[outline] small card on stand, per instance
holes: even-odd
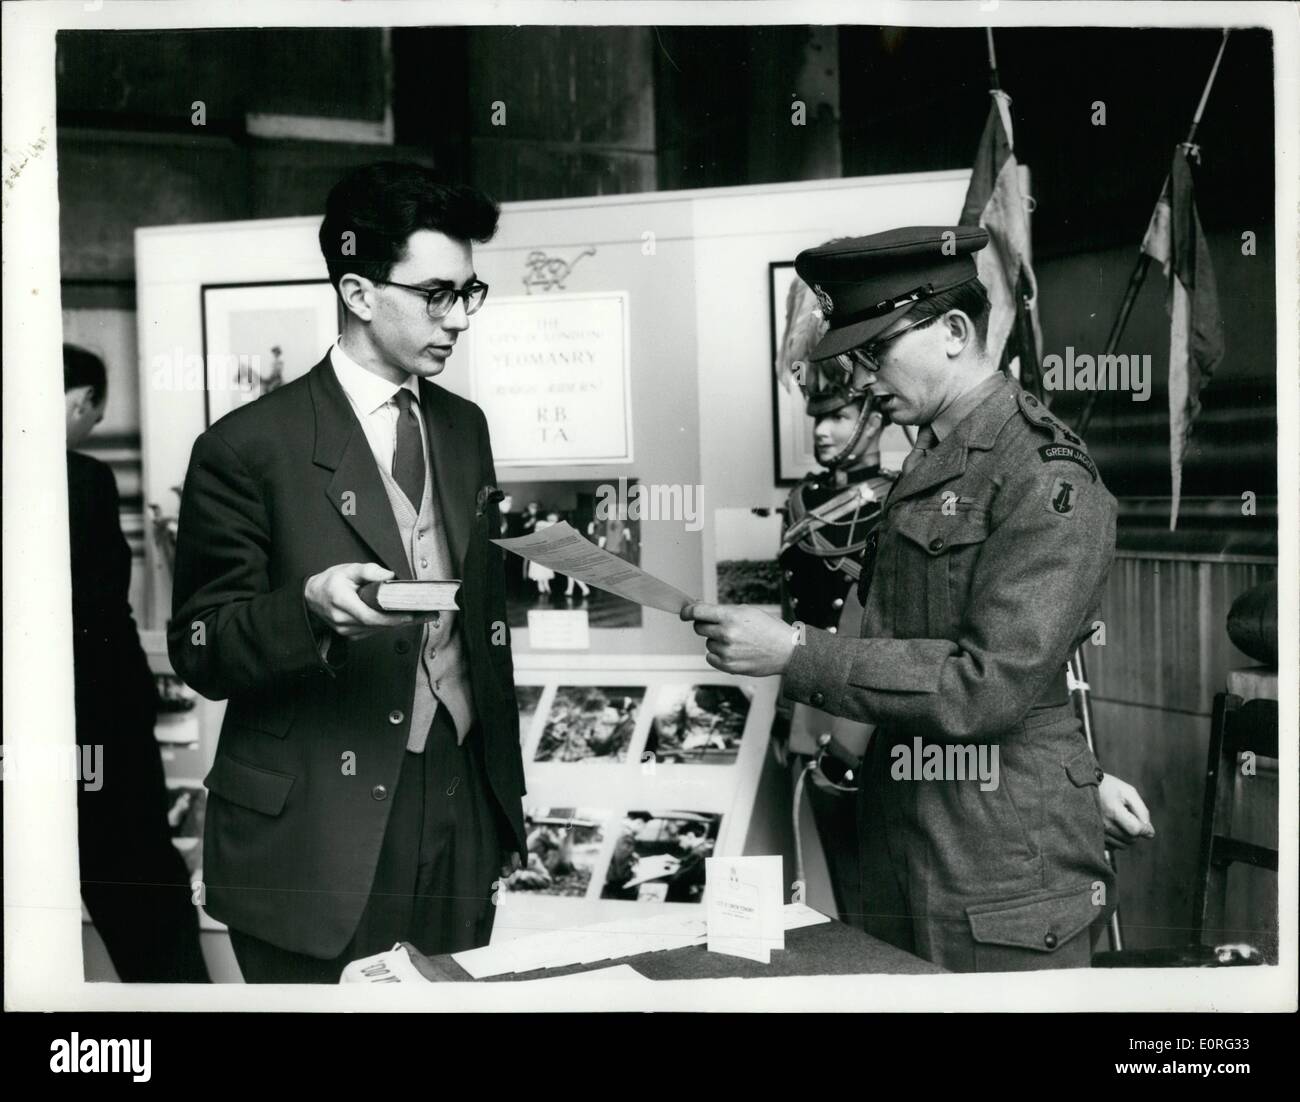
[[[708,950],[770,964],[770,951],[784,949],[784,913],[782,893],[782,860],[780,856],[706,858],[706,882],[705,897]]]

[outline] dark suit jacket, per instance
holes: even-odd
[[[153,730],[156,713],[156,693],[146,657],[141,646],[129,602],[131,553],[120,527],[118,490],[112,471],[105,463],[77,452],[67,452],[75,682],[78,742],[112,744],[125,739],[139,743],[157,758]]]
[[[411,576],[391,507],[366,438],[326,356],[309,374],[226,416],[197,439],[193,449],[180,514],[169,650],[177,672],[202,695],[230,699],[214,764],[205,782],[210,792],[204,842],[206,908],[228,925],[290,950],[326,958],[343,952],[367,901],[407,741],[422,627],[392,629],[349,643],[335,636],[325,663],[302,594],[308,577],[338,563],[376,561],[402,577]],[[525,848],[521,803],[524,785],[500,554],[487,542],[494,503],[479,492],[496,481],[485,418],[478,406],[422,379],[421,406],[428,429],[432,471],[453,560],[462,580],[460,617],[479,727],[469,737],[483,739],[487,773],[512,848]]]

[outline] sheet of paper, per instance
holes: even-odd
[[[784,911],[784,930],[787,932],[809,926],[832,922],[831,918],[802,903],[785,904]]]
[[[641,918],[631,917],[569,930],[550,931],[454,954],[453,959],[475,979],[617,959],[649,952],[669,950],[703,942],[707,926],[700,907],[692,906],[679,913],[662,914]]]
[[[784,910],[782,896],[782,861],[780,856],[706,858],[706,893],[707,946],[709,951],[770,963],[770,952],[784,948]]]
[[[694,599],[666,582],[588,541],[566,522],[560,522],[526,536],[492,540],[499,546],[557,572],[582,581],[639,604],[675,614]]]

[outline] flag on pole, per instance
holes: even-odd
[[[1182,468],[1193,423],[1201,408],[1199,397],[1224,354],[1223,332],[1213,268],[1196,209],[1193,183],[1188,155],[1191,148],[1183,143],[1175,151],[1168,190],[1160,197],[1142,244],[1142,251],[1161,264],[1168,281],[1167,308],[1171,318],[1169,383],[1171,490],[1172,499],[1169,530],[1176,529],[1181,494]]]
[[[975,254],[978,274],[989,295],[991,307],[987,341],[988,352],[995,362],[1002,363],[1004,350],[1012,357],[1028,350],[1006,345],[1016,326],[1018,305],[1023,295],[1028,298],[1034,349],[1042,346],[1036,305],[1037,289],[1030,258],[1030,238],[1027,199],[1021,189],[1019,171],[1015,157],[1009,95],[1000,90],[992,90],[993,101],[982,134],[959,224],[982,226],[990,236],[989,246]],[[1038,365],[1021,362],[1017,378],[1038,370]]]

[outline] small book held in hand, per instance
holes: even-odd
[[[380,612],[428,612],[457,610],[457,595],[461,584],[460,580],[391,580],[367,583],[358,589],[358,595],[363,602]]]

